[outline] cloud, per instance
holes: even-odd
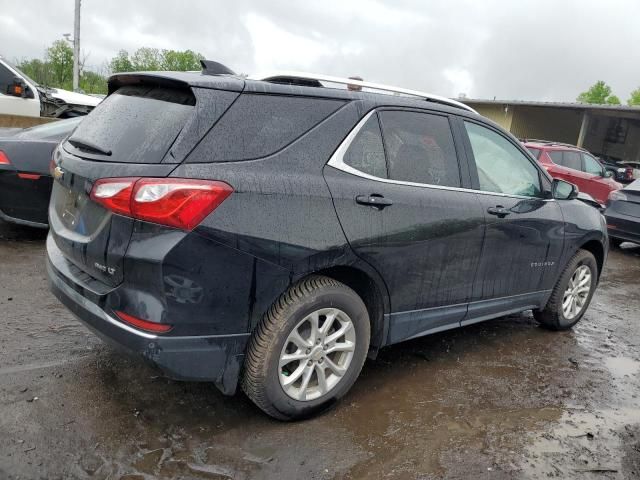
[[[640,34],[636,21],[640,16],[640,2],[629,0],[602,2],[539,0],[500,1],[444,0],[405,0],[294,2],[287,0],[237,0],[233,2],[194,0],[189,2],[112,0],[82,0],[82,49],[91,68],[100,68],[122,48],[131,52],[142,46],[194,50],[246,73],[275,69],[298,69],[342,76],[359,75],[369,80],[452,96],[465,92],[469,97],[574,101],[579,93],[599,79],[607,81],[619,97],[626,98],[631,90],[639,86]],[[19,9],[0,9],[0,53],[11,59],[42,57],[47,46],[63,34],[73,31],[73,1],[32,0]]]

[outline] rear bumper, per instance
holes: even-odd
[[[0,218],[5,221],[26,226],[41,228],[48,228],[47,216],[52,182],[51,176],[41,175],[36,178],[21,178],[16,170],[3,168],[0,172]]]
[[[231,395],[235,392],[249,334],[173,337],[153,334],[141,331],[121,322],[113,317],[100,306],[101,302],[95,292],[84,291],[88,288],[72,277],[63,265],[56,265],[61,259],[50,249],[52,239],[48,239],[47,270],[51,291],[79,320],[107,342],[115,344],[143,357],[157,366],[169,377],[177,380],[200,381],[213,381],[223,393]]]
[[[610,210],[605,213],[608,233],[610,237],[633,242],[640,243],[640,217],[636,217],[620,214]]]

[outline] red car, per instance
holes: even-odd
[[[576,185],[580,191],[589,194],[601,205],[605,205],[609,195],[612,191],[621,189],[623,185],[617,182],[612,178],[613,174],[605,169],[595,157],[585,150],[568,144],[556,143],[534,140],[524,141],[524,145],[553,177],[567,181]]]

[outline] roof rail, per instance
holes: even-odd
[[[346,85],[353,85],[362,87],[387,93],[398,94],[417,97],[430,101],[447,105],[463,109],[474,113],[478,113],[474,109],[458,101],[441,96],[409,89],[347,78],[337,77],[326,75],[292,71],[279,71],[257,76],[251,78],[258,80],[274,82],[295,82],[298,84],[311,85],[307,82],[325,82]]]
[[[523,138],[519,140],[524,143],[528,142],[533,143],[537,143],[550,146],[560,146],[569,147],[583,151],[587,152],[587,150],[581,147],[572,144],[554,141],[549,140],[537,139],[527,138]]]

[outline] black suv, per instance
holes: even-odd
[[[70,310],[101,337],[141,354],[174,379],[212,381],[226,394],[233,394],[238,384],[263,411],[279,419],[303,418],[328,407],[350,390],[368,355],[374,357],[379,348],[409,339],[532,308],[541,325],[558,330],[572,327],[583,315],[594,293],[608,250],[607,228],[599,211],[575,199],[577,192],[572,184],[552,180],[515,138],[458,102],[325,87],[322,83],[296,77],[277,77],[264,81],[201,72],[116,74],[109,79],[109,95],[55,151],[47,265],[52,291]]]

